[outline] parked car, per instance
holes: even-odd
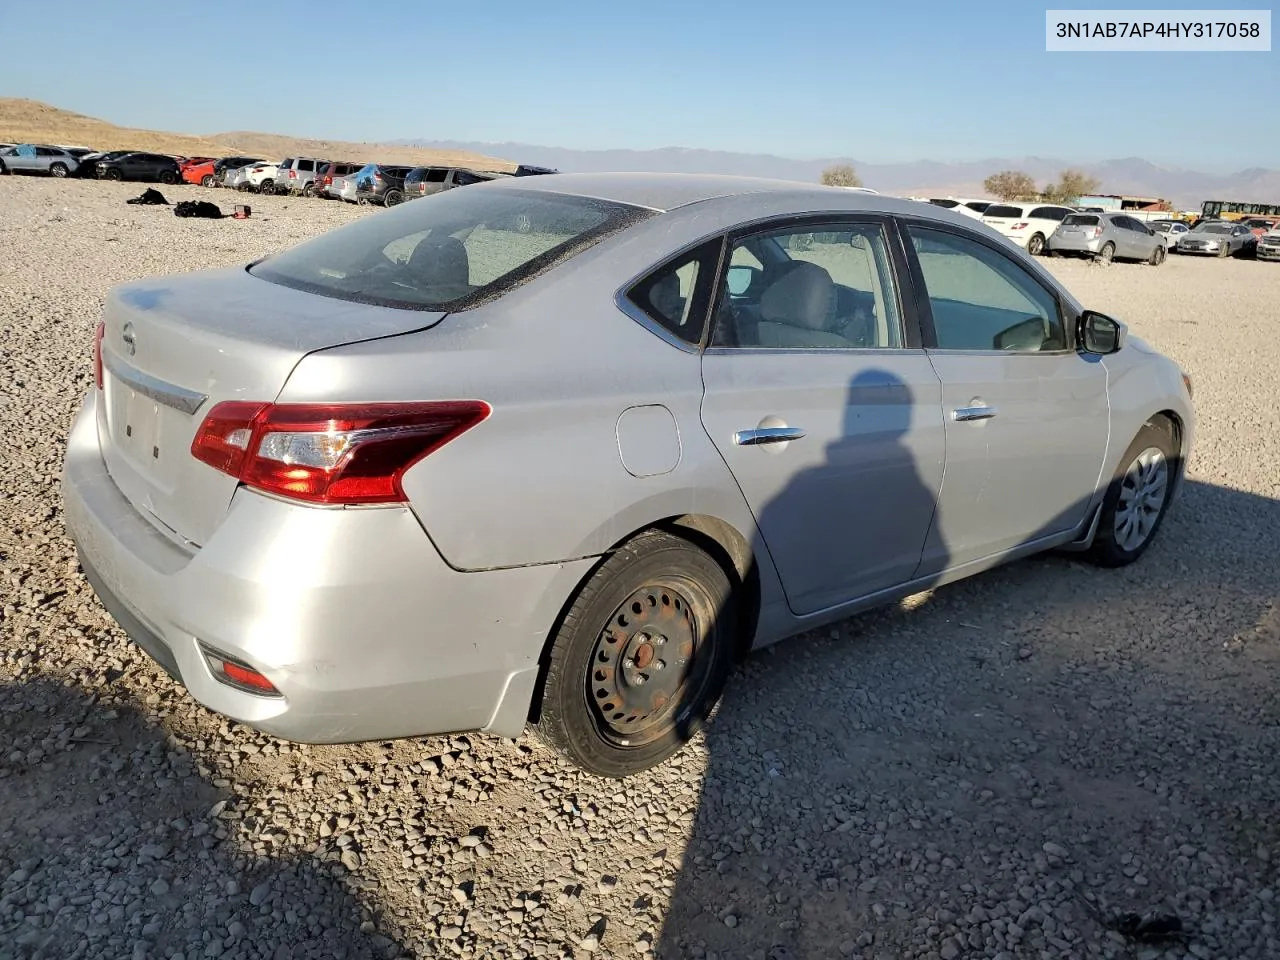
[[[0,149],[0,174],[13,173],[34,173],[45,174],[58,178],[64,178],[75,173],[80,164],[79,160],[63,149],[51,146],[31,144],[21,144]]]
[[[249,165],[266,162],[263,158],[237,156],[220,158],[213,164],[213,186],[228,187],[234,171],[239,170]]]
[[[513,738],[528,724],[585,771],[617,778],[667,759],[703,724],[737,654],[1038,551],[1067,547],[1108,568],[1136,562],[1158,534],[1195,438],[1190,383],[1174,363],[1082,303],[1034,259],[958,213],[888,198],[755,178],[633,174],[561,174],[551,184],[507,178],[367,217],[253,264],[132,282],[110,291],[95,341],[95,375],[66,442],[62,484],[65,522],[88,581],[128,634],[206,707],[287,740],[346,743],[480,729]],[[531,223],[523,235],[496,228],[521,216]],[[796,232],[814,237],[810,251],[792,251]]]
[[[1241,224],[1249,229],[1255,238],[1260,238],[1270,230],[1276,227],[1280,221],[1276,218],[1262,217],[1264,218],[1250,218],[1240,221]]]
[[[108,160],[101,160],[96,163],[96,175],[103,179],[120,181],[124,180],[158,182],[165,184],[177,184],[181,179],[181,171],[176,161],[171,157],[164,155],[140,152],[134,152]]]
[[[1164,262],[1167,254],[1167,242],[1164,234],[1152,230],[1140,221],[1126,215],[1117,213],[1072,213],[1067,215],[1047,240],[1047,249],[1051,256],[1072,255],[1090,257],[1106,263],[1114,259],[1144,261],[1157,266]]]
[[[976,219],[980,219],[993,202],[982,200],[971,200],[952,198],[932,198],[927,201],[936,205]]]
[[[1280,226],[1270,230],[1257,240],[1256,257],[1260,260],[1280,260]]]
[[[356,203],[356,197],[357,183],[356,174],[360,171],[356,171],[346,175],[334,177],[332,182],[325,188],[327,195],[331,198],[343,200],[347,202]]]
[[[479,172],[464,168],[434,166],[413,168],[404,176],[403,191],[404,199],[413,199],[437,193],[460,186],[489,181],[498,178],[497,173]]]
[[[314,190],[316,172],[325,160],[317,158],[287,158],[279,163],[275,183],[276,191],[311,196]]]
[[[1180,220],[1162,220],[1151,221],[1148,225],[1153,229],[1164,234],[1168,250],[1172,252],[1177,250],[1180,240],[1190,231],[1188,225]]]
[[[1178,250],[1180,254],[1213,255],[1223,258],[1251,253],[1256,245],[1256,238],[1250,229],[1242,224],[1229,221],[1220,220],[1216,221],[1204,221],[1187,233],[1180,241]]]
[[[398,166],[382,164],[368,164],[354,175],[356,180],[356,202],[361,203],[369,203],[391,207],[404,201],[404,179],[412,168],[405,166]]]
[[[241,168],[244,172],[244,189],[249,191],[269,194],[274,192],[274,182],[278,168],[276,164],[266,161],[263,161]]]
[[[354,174],[365,165],[361,163],[343,161],[324,163],[317,172],[313,189],[313,195],[325,199],[331,199],[335,196],[331,188],[335,178]]]
[[[559,174],[558,170],[549,167],[525,164],[519,164],[511,175],[519,177],[526,176],[535,176],[553,174]]]
[[[95,178],[97,174],[97,163],[103,161],[109,161],[135,151],[125,150],[113,150],[113,151],[89,153],[80,158],[79,168],[71,175],[78,178]]]
[[[1021,203],[997,203],[988,207],[981,216],[981,221],[1012,242],[1024,248],[1033,256],[1040,254],[1044,249],[1046,240],[1068,215],[1075,212],[1068,207],[1049,204]]]

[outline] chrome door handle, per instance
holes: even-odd
[[[952,416],[955,421],[974,421],[992,418],[998,414],[996,408],[987,405],[956,408],[952,412]]]
[[[734,433],[734,443],[738,445],[758,445],[785,442],[802,438],[806,435],[806,431],[800,428],[792,427],[767,427],[747,430],[741,430]]]

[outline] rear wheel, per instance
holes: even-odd
[[[1155,248],[1148,262],[1154,266],[1159,266],[1166,260],[1166,250],[1164,246],[1158,244]]]
[[[49,171],[52,176],[56,178],[65,178],[68,173],[68,168],[64,163],[56,162],[50,166]]]
[[[313,196],[314,191],[312,183],[307,183],[303,188],[301,192],[303,197],[309,197]]]
[[[542,739],[576,765],[597,776],[621,778],[655,766],[676,753],[700,728],[720,696],[731,665],[737,625],[732,585],[725,571],[712,557],[679,536],[650,530],[618,549],[597,569],[574,600],[553,639],[543,684],[541,710],[535,728]]]
[[[105,179],[115,181],[119,181],[123,180],[123,176],[122,171],[117,168],[109,168],[105,173]]]
[[[1032,256],[1038,256],[1043,252],[1045,244],[1045,237],[1041,234],[1036,232],[1029,240],[1027,246],[1028,253]]]
[[[1101,263],[1110,264],[1113,260],[1115,251],[1115,247],[1113,243],[1107,242],[1101,249],[1097,255],[1096,260]]]
[[[200,184],[202,187],[211,188],[215,185],[215,177],[211,174],[206,174],[201,179]]]
[[[1112,481],[1104,498],[1091,556],[1098,565],[1110,567],[1124,566],[1137,560],[1152,542],[1170,505],[1177,477],[1179,452],[1171,425],[1161,417],[1145,424],[1122,458],[1120,469]]]
[[[392,207],[399,204],[403,201],[403,194],[397,190],[389,190],[385,195],[383,204],[387,207]]]

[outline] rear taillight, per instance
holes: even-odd
[[[232,401],[217,404],[204,419],[191,445],[192,456],[254,488],[301,501],[324,504],[367,504],[405,502],[400,478],[414,463],[486,419],[492,410],[484,401],[448,401],[419,403],[321,404],[278,404]]]
[[[381,181],[383,179],[381,175],[377,173],[373,174],[373,179],[377,181]]]
[[[96,328],[93,351],[95,383],[97,389],[101,390],[104,386],[104,376],[102,352],[102,347],[105,331],[105,322],[100,322]]]
[[[1092,235],[1095,239],[1101,236],[1103,232],[1103,228],[1100,226],[1095,226],[1093,229],[1093,233]]]
[[[1010,229],[1016,230],[1023,229],[1030,225],[1028,222],[1017,222],[1012,225]]]
[[[289,172],[289,179],[296,179],[297,175],[296,171],[291,169]]]

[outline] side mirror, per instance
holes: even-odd
[[[726,278],[727,289],[731,296],[741,296],[747,293],[761,273],[760,269],[747,265],[738,265],[729,267]]]
[[[1081,315],[1077,323],[1077,341],[1080,349],[1088,353],[1099,355],[1107,355],[1115,353],[1121,349],[1124,344],[1126,327],[1115,319],[1094,311],[1086,310]]]

